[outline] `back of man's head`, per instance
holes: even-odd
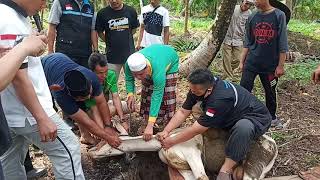
[[[64,81],[65,87],[70,95],[73,97],[85,97],[89,95],[90,94],[91,84],[91,83],[80,71],[76,70],[73,70],[66,72],[64,76]]]
[[[88,63],[89,68],[93,71],[94,71],[97,65],[101,66],[102,67],[107,66],[107,62],[108,64],[106,56],[100,53],[92,53],[89,58]]]
[[[188,82],[195,85],[201,85],[206,88],[208,88],[212,86],[215,86],[215,78],[211,72],[207,69],[197,69],[193,71],[192,71],[187,78]]]

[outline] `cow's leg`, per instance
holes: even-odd
[[[170,180],[187,180],[178,170],[169,166],[168,167],[168,171]],[[193,177],[192,173],[191,171],[191,174]]]
[[[245,163],[244,164],[244,173],[243,180],[258,179],[263,179],[268,171],[270,171],[274,163],[277,156],[278,152],[277,146],[275,142],[271,137],[264,135],[259,139],[259,140],[252,148],[248,155],[248,157]]]
[[[111,156],[115,156],[123,154],[126,152],[145,151],[157,151],[161,149],[161,145],[159,141],[154,138],[147,142],[143,140],[142,136],[133,137],[125,136],[119,136],[122,141],[121,145],[117,148],[112,148],[110,145],[106,144],[100,149],[99,150],[95,147],[89,150],[89,154],[94,158],[99,158]]]
[[[179,170],[179,172],[185,172],[183,173],[187,175],[189,174],[184,171],[181,170],[191,170],[193,174],[193,178],[198,179],[205,180],[203,179],[208,179],[205,172],[201,157],[202,143],[202,136],[198,135],[186,142],[175,145],[169,149],[165,150],[161,149],[159,153],[159,156],[162,161],[170,166]],[[193,179],[191,177],[187,176],[183,176],[187,179]]]

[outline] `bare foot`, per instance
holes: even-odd
[[[86,137],[82,136],[81,135],[80,141],[82,144],[91,145],[96,145],[97,144],[97,140],[91,136]]]
[[[168,168],[169,176],[170,180],[184,180],[184,177],[180,174],[178,170],[174,168],[172,168],[168,166]]]

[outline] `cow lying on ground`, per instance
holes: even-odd
[[[122,144],[117,148],[113,148],[107,144],[98,150],[95,147],[88,152],[94,158],[99,158],[124,154],[125,152],[142,151],[159,151],[159,156],[161,160],[169,166],[178,170],[185,180],[203,180],[208,179],[204,167],[211,172],[218,172],[223,163],[225,158],[224,149],[227,138],[227,132],[216,129],[211,129],[202,135],[198,135],[186,142],[174,146],[167,150],[162,149],[159,141],[154,138],[150,141],[146,142],[142,139],[142,136],[135,137],[121,136]],[[242,179],[246,180],[253,179],[262,179],[272,167],[278,152],[276,144],[274,140],[268,136],[264,135],[256,142],[252,144],[252,147],[245,161],[234,171],[236,179]],[[171,136],[175,136],[181,129],[172,133]]]

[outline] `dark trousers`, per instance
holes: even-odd
[[[1,162],[0,160],[0,180],[4,180],[4,175]]]
[[[272,119],[276,119],[277,100],[276,93],[276,87],[278,82],[278,78],[274,76],[274,73],[267,74],[263,74],[254,72],[244,69],[241,80],[240,85],[246,89],[250,92],[252,92],[254,81],[257,75],[259,75],[260,80],[263,86],[265,93],[265,97],[266,105],[272,117]]]
[[[32,159],[31,161],[29,150],[26,155],[25,161],[24,164],[26,173],[32,170],[34,169],[32,168],[34,168],[32,164]]]
[[[87,57],[79,57],[69,56],[71,60],[72,60],[78,64],[87,68],[90,68],[88,66],[88,62],[89,56]]]
[[[236,162],[239,162],[245,159],[247,153],[248,153],[251,143],[257,138],[262,135],[260,134],[256,133],[254,124],[249,120],[247,119],[241,119],[231,128],[230,132],[230,136],[227,143],[225,151],[227,157],[231,159]]]

